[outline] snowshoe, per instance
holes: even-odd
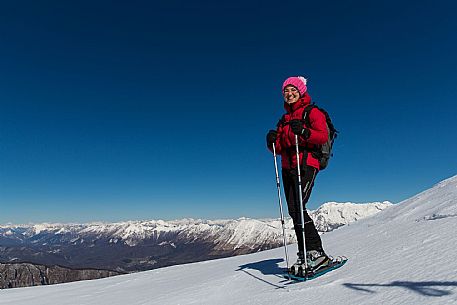
[[[328,257],[328,263],[324,264],[320,264],[317,269],[313,269],[308,267],[305,271],[304,264],[296,266],[294,263],[294,273],[290,272],[286,275],[283,276],[286,278],[295,281],[305,281],[314,279],[319,277],[329,272],[341,267],[349,260],[345,257],[339,256],[341,257],[334,258]]]

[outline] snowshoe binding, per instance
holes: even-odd
[[[303,252],[298,252],[297,254],[298,258],[295,264],[294,264],[289,268],[288,273],[292,275],[299,276],[303,276],[304,274],[306,264]]]

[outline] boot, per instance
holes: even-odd
[[[325,254],[323,250],[311,250],[307,252],[306,258],[307,262],[307,266],[309,270],[316,271],[323,267],[327,266],[330,262],[330,261],[329,257]]]

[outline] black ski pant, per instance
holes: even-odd
[[[308,202],[312,189],[314,185],[314,181],[318,172],[316,168],[309,166],[303,166],[301,169],[301,182],[302,188],[301,188],[303,203],[303,217],[305,226],[306,251],[315,250],[323,251],[321,239],[315,226],[306,209],[306,203]],[[282,169],[282,175],[285,195],[288,207],[288,211],[293,221],[298,243],[299,255],[303,254],[303,248],[302,219],[300,215],[300,207],[298,189],[298,175],[296,169]]]

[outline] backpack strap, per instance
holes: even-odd
[[[306,106],[303,112],[303,118],[302,120],[306,127],[311,129],[310,116],[312,109],[316,108],[325,114],[326,116],[326,112],[323,112],[321,108],[320,108],[314,103],[311,104],[307,106]],[[312,145],[309,147],[307,147],[307,150],[312,153],[315,158],[319,159],[321,156],[319,155],[320,151],[319,145]],[[328,120],[326,120],[326,123],[328,127]]]
[[[306,106],[303,112],[303,119],[302,119],[304,123],[307,128],[311,128],[311,126],[309,116],[312,109],[318,107],[313,103],[307,106]]]

